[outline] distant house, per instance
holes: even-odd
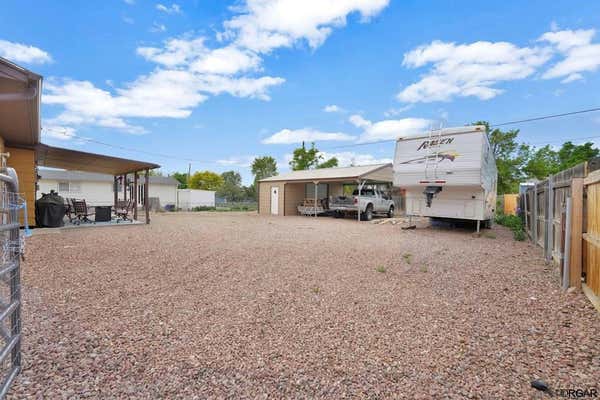
[[[59,193],[62,197],[69,198],[85,199],[88,204],[94,206],[108,206],[114,204],[114,179],[111,175],[96,173],[48,169],[39,169],[38,173],[39,177],[38,182],[37,199],[43,194],[53,190]],[[160,206],[177,205],[177,189],[179,182],[171,177],[149,176],[149,198],[159,198]],[[141,178],[138,187],[138,204],[144,205],[144,183]],[[131,181],[128,193],[128,198],[133,198],[133,185]],[[122,182],[118,182],[118,193],[123,194]],[[129,180],[133,179],[130,174]]]

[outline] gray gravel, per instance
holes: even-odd
[[[497,226],[491,235],[474,238],[469,231],[429,229],[402,231],[398,225],[361,223],[351,220],[299,217],[267,217],[238,213],[156,214],[151,225],[70,230],[55,234],[38,234],[28,240],[27,259],[23,266],[24,302],[24,369],[11,392],[11,398],[329,398],[483,398],[546,398],[530,386],[531,379],[541,378],[555,388],[600,388],[600,317],[582,293],[561,293],[555,271],[544,264],[540,248],[512,240],[510,232]]]

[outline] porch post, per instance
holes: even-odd
[[[319,181],[315,181],[313,182],[314,186],[314,216],[317,217],[317,211],[318,193],[318,187]]]
[[[148,196],[149,188],[149,171],[147,168],[145,171],[145,175],[144,196],[144,200],[146,219],[146,224],[150,224],[149,205],[149,200]]]
[[[113,188],[114,206],[115,212],[117,208],[118,196],[118,178],[115,174],[115,176],[113,176]]]
[[[137,220],[138,216],[138,173],[136,170],[134,173],[134,182],[133,199],[133,203],[134,207],[133,210],[134,216],[134,220]]]
[[[127,180],[127,174],[124,174],[123,177],[123,200],[125,204],[127,200],[127,191],[128,187]]]

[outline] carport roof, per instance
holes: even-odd
[[[380,164],[360,166],[345,167],[327,168],[307,170],[295,171],[263,179],[259,182],[294,181],[304,181],[308,182],[323,181],[367,180],[386,182],[390,182],[393,180],[392,163]]]

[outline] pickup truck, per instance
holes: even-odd
[[[386,215],[391,218],[394,216],[395,208],[394,202],[389,195],[377,189],[369,188],[363,188],[359,197],[357,189],[353,190],[352,196],[337,196],[329,203],[329,209],[333,211],[335,217],[340,218],[348,214],[355,214],[360,210],[362,220],[370,221],[375,214]]]

